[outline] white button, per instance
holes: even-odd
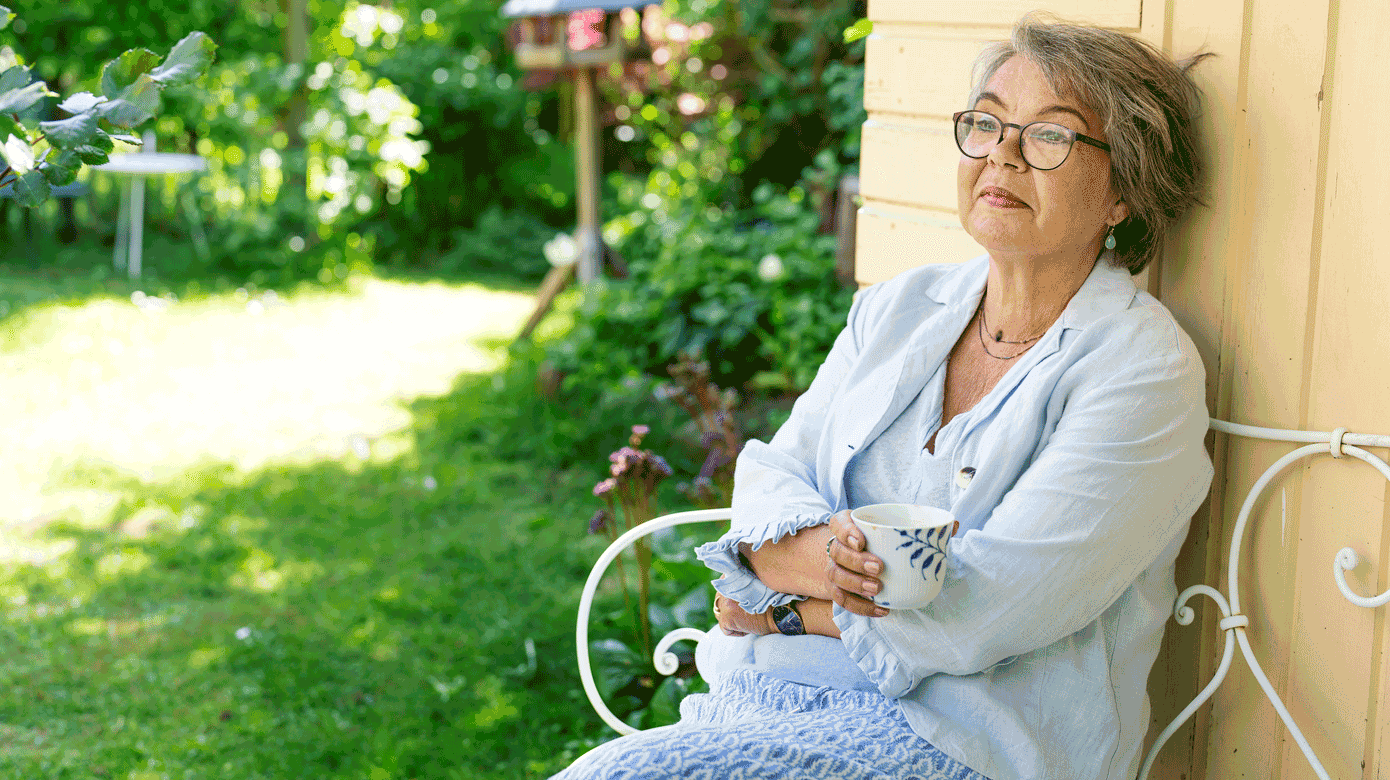
[[[976,470],[974,467],[964,467],[955,475],[955,481],[957,486],[962,489],[966,489],[975,476]]]

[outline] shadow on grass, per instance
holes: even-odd
[[[0,570],[0,647],[0,777],[439,778],[545,778],[602,737],[574,672],[572,627],[579,590],[602,542],[585,534],[592,475],[550,471],[536,459],[506,461],[485,445],[487,376],[471,376],[445,397],[414,402],[416,450],[389,461],[370,456],[238,473],[228,465],[195,469],[168,483],[146,484],[110,469],[92,465],[67,476],[75,486],[115,489],[125,496],[106,527],[50,526],[47,534],[71,548],[50,562]]]

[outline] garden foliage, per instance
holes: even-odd
[[[33,111],[48,98],[57,96],[43,80],[35,79],[30,68],[16,61],[0,63],[0,155],[5,167],[0,172],[0,189],[11,188],[18,203],[31,208],[48,199],[51,187],[72,184],[83,165],[106,164],[117,140],[139,145],[138,138],[109,130],[129,130],[153,118],[160,111],[162,90],[191,84],[207,71],[217,47],[205,34],[193,31],[162,58],[145,48],[128,50],[106,64],[100,71],[100,96],[88,91],[73,94],[57,106],[64,116],[46,122]],[[0,30],[9,27],[16,14],[0,5]],[[0,59],[17,60],[11,48],[9,56]]]
[[[642,24],[653,50],[652,59],[604,83],[616,126],[612,131],[645,157],[646,168],[615,172],[610,178],[609,220],[603,236],[631,264],[630,280],[601,282],[588,296],[572,337],[553,350],[553,361],[570,375],[569,387],[647,374],[661,376],[683,351],[708,362],[714,382],[726,388],[773,375],[777,387],[791,392],[806,388],[843,322],[851,296],[834,279],[835,237],[826,230],[840,176],[855,170],[862,120],[862,42],[845,44],[843,30],[854,22],[855,3],[788,4],[769,2],[727,3],[684,0],[648,10]]]

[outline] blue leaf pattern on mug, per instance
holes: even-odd
[[[920,529],[895,529],[901,538],[900,543],[896,549],[905,549],[912,550],[908,561],[918,568],[924,580],[940,580],[942,567],[946,559],[945,545],[950,533],[953,529],[950,524],[933,528]]]

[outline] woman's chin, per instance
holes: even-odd
[[[1033,244],[1025,239],[1017,233],[1012,231],[969,231],[971,237],[988,252],[994,256],[1012,256],[1022,254],[1028,254],[1033,249]]]

